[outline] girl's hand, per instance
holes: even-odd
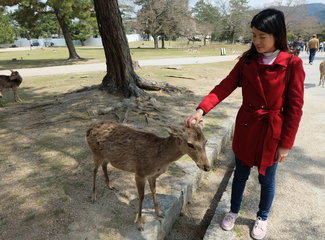
[[[202,109],[197,109],[197,111],[192,114],[184,121],[185,125],[189,127],[198,126],[199,123],[202,117],[204,112],[203,111]]]
[[[289,149],[283,148],[282,147],[278,147],[278,148],[275,155],[276,162],[283,162],[286,158],[288,155]]]

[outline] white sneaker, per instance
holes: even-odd
[[[233,212],[228,212],[224,217],[222,222],[221,225],[222,228],[227,231],[231,230],[234,227],[236,219],[238,218],[238,214],[232,213]]]
[[[254,239],[259,240],[264,238],[266,234],[267,228],[267,220],[265,220],[263,221],[261,217],[257,217],[256,221],[255,222],[254,226],[251,232],[251,235]]]

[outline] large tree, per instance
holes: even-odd
[[[59,0],[49,0],[45,1],[31,0],[23,0],[14,2],[18,3],[18,8],[15,13],[20,24],[24,26],[25,28],[31,25],[40,18],[41,15],[46,14],[53,14],[56,18],[59,24],[66,42],[67,47],[69,52],[69,59],[78,59],[80,58],[75,49],[72,39],[69,26],[71,25],[73,20],[77,19],[81,20],[85,20],[90,17],[91,11],[91,0],[67,0],[63,1]],[[9,1],[7,0],[8,4],[14,1]]]
[[[10,22],[10,18],[8,14],[4,9],[0,7],[0,44],[12,43],[14,40],[14,32],[13,27],[12,27]]]
[[[20,0],[0,0],[0,6],[12,6],[16,5],[20,2],[22,1]]]
[[[15,20],[14,22],[15,24],[16,35],[25,38],[29,39],[30,38],[48,38],[48,36],[56,35],[60,35],[61,33],[61,29],[55,16],[51,14],[41,14],[36,17],[36,18],[31,17],[25,18],[26,13],[24,14],[17,14],[17,12],[13,12],[12,15]],[[30,14],[33,15],[34,13]]]
[[[117,0],[94,0],[95,9],[99,30],[101,36],[106,58],[107,73],[102,81],[101,88],[107,90],[109,93],[121,95],[128,97],[134,96],[138,97],[147,95],[143,89],[152,90],[158,90],[163,89],[172,91],[181,89],[172,87],[167,84],[154,82],[142,79],[135,72],[132,65],[132,61],[129,48],[122,21],[121,14]]]

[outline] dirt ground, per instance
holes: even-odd
[[[217,206],[219,202],[231,176],[234,165],[234,159],[230,141],[228,143],[221,153],[217,156],[214,168],[207,174],[203,178],[201,184],[193,195],[191,201],[186,205],[185,209],[174,225],[170,233],[165,238],[165,240],[198,240],[203,238],[214,214]]]
[[[218,82],[214,79],[209,79],[207,85],[198,87],[193,84],[186,86],[192,90],[196,89],[195,94],[179,94],[151,93],[156,101],[138,102],[133,108],[119,108],[106,114],[98,115],[98,110],[108,108],[124,99],[94,89],[78,92],[51,93],[49,85],[47,95],[53,95],[53,100],[42,101],[25,104],[9,104],[4,108],[0,109],[0,239],[9,240],[49,240],[60,240],[131,239],[127,235],[128,229],[133,228],[137,206],[137,194],[133,174],[120,171],[109,167],[109,173],[114,185],[119,191],[111,191],[105,187],[102,173],[100,171],[97,178],[97,202],[93,205],[90,200],[92,181],[92,170],[93,166],[90,153],[85,140],[86,131],[92,123],[107,120],[120,122],[136,128],[154,132],[161,136],[167,136],[167,132],[159,124],[181,125],[183,121],[195,108],[197,104],[213,85]],[[217,111],[208,115],[205,131],[207,135],[212,134],[213,130],[229,111],[235,111],[238,100],[235,96],[219,106]],[[175,164],[171,164],[169,170],[158,179],[157,193],[166,195],[172,188],[173,179],[181,177],[183,173],[178,169]],[[191,224],[186,224],[182,219],[178,224],[183,221],[182,228],[186,230],[200,224],[189,216],[186,217]],[[204,184],[200,188],[205,190],[192,201],[200,201],[206,191]],[[32,91],[27,86],[21,91]],[[226,171],[216,167],[215,172]],[[146,188],[146,197],[150,197],[148,188]],[[206,180],[209,185],[213,178]]]

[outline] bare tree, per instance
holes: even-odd
[[[223,36],[222,38],[232,42],[233,44],[237,38],[243,33],[243,30],[249,21],[248,20],[248,1],[246,0],[228,0],[230,1],[222,0],[215,0],[214,2],[218,7],[221,14],[223,18],[222,24],[223,26]]]
[[[181,22],[182,18],[186,16],[186,13],[188,6],[187,0],[180,0],[176,1],[172,0],[137,0],[134,2],[142,7],[138,12],[137,17],[138,26],[138,30],[146,34],[150,34],[154,40],[154,48],[158,49],[158,41],[159,37],[165,38],[166,37],[179,32],[181,27],[179,23]]]
[[[220,24],[221,17],[218,8],[207,2],[203,0],[199,0],[192,9],[192,11],[195,21],[196,19],[197,30],[202,37],[203,35],[204,45],[206,45],[206,41],[208,36],[210,36],[213,32],[217,31],[218,27]]]
[[[286,24],[288,32],[289,32],[295,35],[299,34],[303,36],[308,37],[318,30],[321,25],[319,24],[314,16],[308,16],[307,11],[307,6],[305,0],[276,0],[273,7],[279,9],[284,12],[286,19]]]

